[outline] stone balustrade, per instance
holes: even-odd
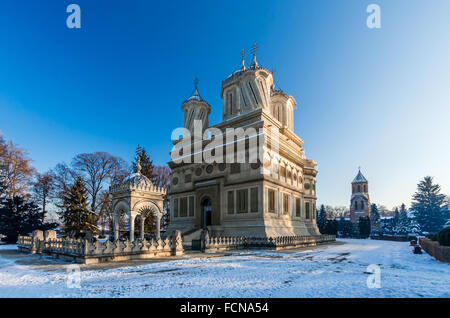
[[[322,243],[335,241],[336,237],[333,235],[324,235],[302,236],[282,236],[273,238],[271,237],[247,237],[243,236],[237,237],[209,237],[206,233],[202,237],[202,246],[204,250],[229,250],[236,249],[259,248],[270,248],[279,249],[293,247],[313,246]]]
[[[108,240],[103,242],[99,241],[91,241],[84,239],[60,238],[56,238],[52,235],[44,235],[49,239],[39,239],[43,235],[32,236],[19,236],[18,243],[18,250],[51,255],[87,264],[108,261],[133,259],[140,258],[163,257],[183,254],[182,238],[180,232],[176,231],[173,236],[168,237],[164,239],[139,240],[131,241],[118,241],[112,242]]]
[[[122,184],[114,185],[110,187],[110,192],[116,192],[133,189],[134,190],[139,190],[146,191],[163,194],[166,194],[167,190],[165,188],[154,185],[137,184],[132,182],[125,182]]]

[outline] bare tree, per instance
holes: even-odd
[[[35,170],[30,164],[31,160],[25,151],[19,148],[11,141],[5,144],[3,140],[0,152],[0,167],[6,192],[6,196],[10,199],[18,195],[25,196],[27,195],[29,181],[31,180]]]
[[[126,164],[124,160],[118,157],[113,156],[105,152],[96,152],[94,153],[86,153],[77,155],[73,160],[72,165],[77,172],[82,176],[86,184],[86,187],[91,197],[91,210],[95,212],[98,206],[97,198],[99,194],[106,182],[114,183],[119,181],[123,176],[127,174]]]
[[[169,167],[168,166],[164,166],[158,165],[160,166],[155,166],[154,170],[155,178],[155,185],[168,189],[170,185],[170,175],[171,171]]]
[[[50,197],[53,197],[53,192],[55,189],[55,184],[54,179],[51,173],[47,172],[41,174],[37,172],[35,177],[35,181],[33,183],[33,192],[34,196],[41,205],[42,206],[42,210],[45,216],[47,211],[46,208]]]
[[[170,204],[168,194],[170,187],[170,177],[171,171],[169,167],[167,166],[156,166],[154,169],[154,175],[155,175],[154,179],[155,185],[165,188],[167,192],[163,199],[164,208],[164,212],[162,220],[162,226],[163,228],[167,227],[170,221],[169,217],[170,213],[169,214]]]
[[[51,170],[50,174],[51,174],[53,179],[55,191],[55,195],[61,202],[60,206],[64,197],[64,193],[67,192],[74,183],[77,177],[76,171],[70,167],[65,163],[58,163],[55,168]]]
[[[99,224],[101,229],[101,233],[104,234],[105,228],[107,228],[111,231],[113,227],[112,201],[111,194],[107,191],[102,191],[99,196]]]

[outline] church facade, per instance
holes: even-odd
[[[370,212],[371,208],[370,201],[368,185],[368,181],[360,171],[358,173],[351,183],[352,193],[350,203],[350,221],[353,223],[358,223],[359,217],[366,216],[370,216]]]
[[[185,236],[205,228],[214,236],[238,236],[271,237],[307,235],[319,235],[316,223],[316,162],[306,158],[302,145],[304,141],[294,133],[294,119],[293,112],[297,104],[293,97],[280,90],[275,89],[273,74],[265,68],[258,65],[255,53],[251,64],[247,69],[243,58],[241,67],[222,82],[221,92],[223,121],[213,126],[209,126],[209,115],[212,107],[200,96],[196,85],[194,94],[182,104],[185,132],[195,132],[194,123],[202,123],[202,133],[211,129],[227,134],[227,129],[241,128],[247,132],[251,127],[256,134],[243,134],[245,159],[258,152],[257,160],[242,162],[237,162],[236,156],[231,157],[224,153],[221,162],[192,161],[180,162],[173,159],[168,163],[171,169],[170,208],[170,224],[167,231],[180,230]],[[237,149],[239,141],[233,138],[231,143],[227,141],[220,142],[221,146]],[[200,144],[203,153],[212,140],[201,140]],[[252,141],[255,137],[259,140],[258,149],[252,147]],[[175,147],[182,142],[181,138],[173,142]],[[194,150],[198,141],[192,141],[190,145]],[[193,150],[189,157],[194,157],[197,153]]]

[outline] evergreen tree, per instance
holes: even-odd
[[[370,219],[368,216],[363,216],[365,217],[359,217],[358,228],[359,226],[359,234],[361,238],[368,238],[370,234],[371,230],[371,226]]]
[[[379,214],[378,208],[376,204],[371,204],[371,210],[370,215],[371,227],[372,233],[377,234],[381,234],[382,230],[380,212]]]
[[[148,178],[155,184],[157,183],[155,171],[152,161],[144,148],[139,145],[138,146],[136,150],[136,154],[133,164],[132,162],[133,172],[136,173],[137,171],[137,162],[140,157],[141,173]]]
[[[341,228],[340,232],[343,237],[353,237],[354,235],[353,224],[351,221],[347,220],[346,221],[344,217],[342,217],[339,223],[340,223],[339,225]]]
[[[1,234],[6,235],[6,242],[11,243],[17,242],[18,236],[21,235],[28,235],[34,230],[46,230],[54,228],[58,225],[54,223],[43,223],[43,219],[44,213],[40,209],[33,201],[27,200],[21,196],[15,196],[13,199],[5,198],[0,202],[0,224]]]
[[[394,211],[393,222],[393,227],[394,232],[398,232],[398,228],[400,217],[399,211],[397,207],[396,207]]]
[[[64,192],[64,198],[63,211],[59,213],[65,227],[65,233],[70,236],[75,237],[80,237],[89,230],[92,234],[97,234],[97,228],[96,224],[97,220],[97,215],[89,210],[88,205],[88,195],[82,177],[77,177],[73,186]]]
[[[321,205],[319,213],[317,219],[317,225],[319,229],[320,233],[325,234],[325,228],[327,221],[327,213],[326,213],[324,205]]]
[[[399,234],[408,234],[410,231],[411,233],[411,222],[409,217],[408,216],[405,204],[402,203],[402,204],[399,211],[399,220],[397,228]]]
[[[339,225],[337,220],[327,220],[325,224],[325,228],[323,234],[337,235],[338,228],[338,224]]]
[[[442,207],[445,201],[445,196],[440,193],[440,186],[437,184],[433,184],[433,177],[428,176],[418,183],[418,191],[413,195],[413,200],[411,206],[412,210],[414,210],[415,219],[420,227],[422,231],[431,233],[440,231],[444,225],[446,221]]]

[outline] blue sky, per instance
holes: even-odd
[[[434,176],[446,194],[450,194],[450,19],[450,2],[446,0],[421,1],[417,0],[377,1],[353,0],[331,1],[260,1],[115,1],[57,0],[25,1],[3,0],[0,9],[0,129],[6,138],[27,149],[37,170],[44,171],[83,152],[106,151],[130,161],[138,144],[145,145],[157,165],[169,161],[170,136],[173,129],[182,126],[181,104],[193,91],[193,77],[198,76],[200,93],[212,106],[210,123],[221,121],[222,108],[220,93],[221,81],[238,68],[241,48],[249,51],[254,40],[259,44],[258,61],[268,69],[275,69],[274,77],[278,87],[294,96],[298,103],[294,118],[295,132],[303,139],[307,156],[318,162],[318,202],[331,205],[349,205],[351,183],[359,165],[369,181],[372,201],[389,207],[410,202],[418,181],[426,175]],[[66,6],[71,3],[79,4],[82,11],[82,29],[66,28]],[[381,29],[368,29],[366,7],[373,2],[381,6]]]

